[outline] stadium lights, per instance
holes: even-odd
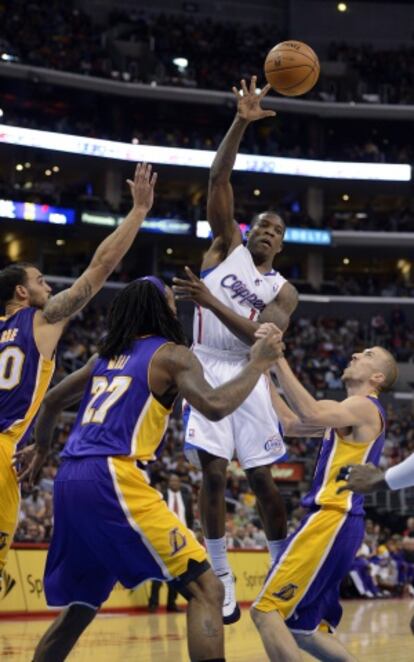
[[[3,117],[4,113],[3,109],[0,108],[0,117]]]
[[[216,152],[206,150],[140,145],[47,131],[37,130],[8,125],[0,124],[0,143],[17,145],[67,153],[126,161],[134,163],[143,161],[157,164],[198,168],[210,168]],[[411,166],[407,164],[374,163],[329,161],[266,156],[238,153],[235,165],[236,171],[319,178],[344,180],[389,181],[409,182],[411,178]]]
[[[173,63],[178,69],[185,70],[188,66],[189,63],[187,58],[181,57],[177,57],[173,59]]]
[[[173,254],[173,250],[172,248],[168,248],[167,247],[166,252],[168,255],[172,255]]]
[[[348,258],[344,258],[343,260],[343,264],[345,265],[349,265],[350,263],[350,259]]]
[[[50,169],[46,169],[44,174],[47,176],[51,176],[52,175],[52,171]]]
[[[339,2],[337,5],[337,11],[341,13],[343,13],[347,11],[348,9],[348,7],[346,3],[344,2]]]
[[[2,60],[8,62],[17,61],[18,58],[16,56],[6,53],[2,53],[0,57],[1,57]]]
[[[342,196],[342,200],[346,202],[349,201],[350,197],[348,194],[343,194]]]
[[[260,189],[254,189],[253,193],[256,197],[260,196],[261,192]]]
[[[53,172],[58,173],[60,170],[61,169],[57,166],[53,166],[53,169],[52,167]]]
[[[28,169],[31,168],[31,163],[29,162],[25,162],[24,167]]]
[[[19,163],[20,164],[17,164],[15,168],[17,172],[18,171],[22,171],[23,169],[23,165]]]

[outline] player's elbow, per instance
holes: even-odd
[[[202,412],[201,412],[208,420],[218,422],[228,414],[228,407],[224,403],[219,401],[216,398],[212,397],[207,399],[203,405]]]

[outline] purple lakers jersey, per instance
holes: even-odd
[[[386,418],[384,409],[376,397],[372,396],[367,396],[370,401],[374,403],[378,410],[382,421],[382,428],[380,434],[370,442],[366,443],[345,440],[339,436],[336,430],[332,429],[327,430],[321,445],[310,492],[302,500],[302,505],[307,508],[324,507],[333,508],[356,515],[364,514],[363,504],[364,496],[350,492],[336,493],[338,488],[336,477],[341,467],[346,465],[372,463],[378,466],[385,439],[385,426]]]
[[[49,385],[54,369],[55,362],[41,356],[34,340],[33,327],[33,320],[37,309],[30,307],[22,309],[10,316],[0,317],[0,441],[6,437],[15,445],[23,445],[28,438],[35,418]]]
[[[112,359],[98,358],[86,388],[75,423],[61,457],[108,456],[127,456],[145,462],[155,459],[166,429],[170,412],[152,395],[149,385],[149,371],[152,358],[159,348],[169,341],[164,338],[152,336],[136,340],[129,351]]]

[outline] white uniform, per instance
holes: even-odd
[[[272,405],[267,377],[262,376],[253,391],[234,413],[217,422],[211,422],[187,404],[184,407],[184,419],[186,423],[185,450],[186,456],[193,465],[200,466],[197,450],[203,450],[215,456],[231,460],[235,454],[244,469],[271,464],[281,458],[286,452],[278,419]],[[248,249],[241,244],[218,266],[201,274],[202,278],[212,293],[224,304],[243,317],[256,321],[264,307],[276,298],[286,280],[276,270],[263,274],[258,271]],[[236,376],[247,363],[250,348],[240,340],[209,310],[199,307],[195,310],[194,325],[194,341],[193,350],[203,366],[206,379],[214,388]]]

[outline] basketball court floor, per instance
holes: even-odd
[[[154,662],[170,661],[181,662],[188,660],[185,635],[185,614],[147,614],[134,615],[100,615],[87,631],[72,654],[68,658],[69,662],[119,662],[123,661]],[[409,629],[409,621],[414,608],[414,600],[373,600],[369,601],[348,601],[344,603],[344,616],[338,633],[341,640],[358,660],[369,662],[414,662],[414,638]],[[50,621],[46,619],[36,620],[0,620],[0,660],[15,662],[30,662],[34,647]],[[241,621],[234,625],[226,627],[226,659],[230,662],[265,662],[266,658],[258,636],[250,620],[248,611],[244,609]],[[304,654],[303,660],[314,659]]]

